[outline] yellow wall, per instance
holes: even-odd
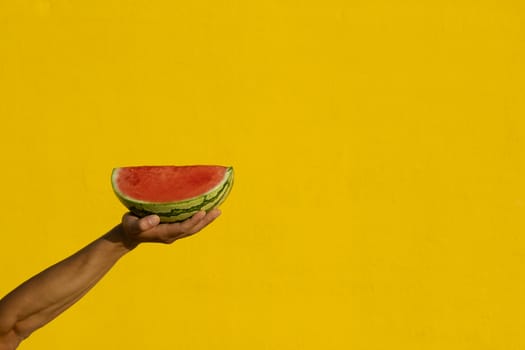
[[[0,98],[1,194],[0,294],[5,294],[23,280],[88,243],[116,224],[125,210],[111,192],[109,178],[112,167],[124,165],[217,163],[236,167],[236,183],[219,220],[201,234],[170,246],[146,245],[124,258],[86,298],[23,343],[24,349],[525,349],[525,229],[524,6],[522,1],[385,1],[288,0],[252,1],[115,1],[30,0],[0,2]]]

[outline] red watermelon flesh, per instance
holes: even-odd
[[[160,203],[180,201],[199,196],[213,189],[222,182],[228,169],[227,167],[217,166],[196,165],[194,166],[151,166],[123,167],[118,169],[118,177],[115,184],[120,192],[133,199],[147,202]]]

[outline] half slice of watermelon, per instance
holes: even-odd
[[[203,210],[208,211],[220,205],[226,199],[233,185],[233,167],[202,165],[194,165],[192,166],[143,166],[114,168],[112,172],[112,187],[119,200],[135,215],[142,217],[152,214],[156,214],[161,218],[161,222],[175,222],[182,221],[192,216],[199,211]]]

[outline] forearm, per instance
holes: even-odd
[[[14,290],[0,301],[0,337],[5,336],[16,337],[21,340],[27,337],[35,330],[46,324],[76,302],[96,284],[111,268],[117,261],[133,247],[125,244],[120,225],[71,256],[45,270],[24,283]]]
[[[103,236],[68,258],[40,273],[18,287],[0,301],[0,350],[14,350],[20,342],[34,331],[46,324],[77,301],[97,283],[122,256],[143,242],[155,242],[171,244],[178,239],[190,236],[200,231],[220,215],[220,211],[216,208],[207,213],[203,211],[196,214],[191,218],[182,222],[160,224],[160,218],[154,214],[140,219],[128,213],[122,218],[122,223]]]

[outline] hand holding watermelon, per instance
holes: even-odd
[[[131,212],[124,215],[119,225],[72,255],[29,279],[0,300],[0,349],[14,350],[25,339],[37,329],[45,325],[76,302],[96,284],[112,267],[119,259],[142,242],[172,243],[177,240],[197,233],[216,219],[221,213],[218,207],[228,195],[233,184],[233,171],[232,167],[212,166],[190,166],[182,167],[168,166],[158,167],[131,167],[113,169],[112,182],[116,195]]]
[[[144,242],[153,242],[170,244],[179,239],[193,235],[201,230],[217,218],[221,214],[220,209],[216,208],[208,212],[200,211],[191,218],[181,222],[171,223],[160,223],[160,218],[156,215],[151,215],[141,218],[136,217],[130,213],[125,214],[122,219],[121,229],[122,239],[127,248],[131,249]]]
[[[121,223],[104,235],[97,239],[67,258],[42,271],[20,285],[0,300],[0,349],[13,350],[36,330],[49,322],[76,302],[92,288],[112,267],[118,260],[142,242],[157,242],[169,244],[177,240],[197,233],[217,218],[220,214],[220,210],[216,208],[207,212],[203,211],[198,212],[190,218],[181,222],[169,223],[161,223],[159,215],[151,215],[140,218],[130,213],[124,215]]]

